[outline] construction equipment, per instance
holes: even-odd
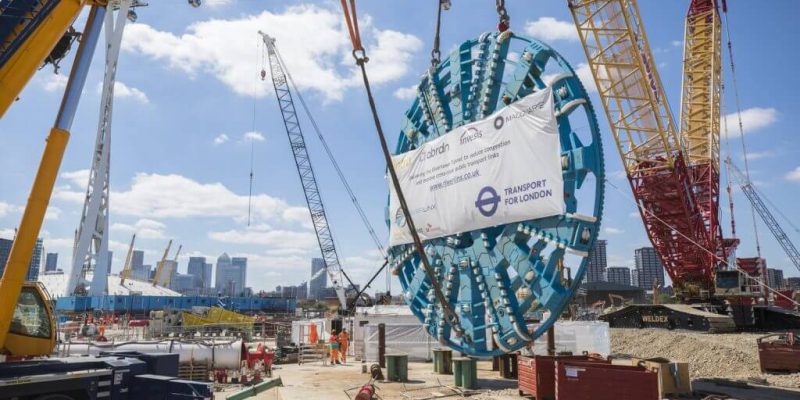
[[[684,105],[681,130],[676,126],[654,61],[636,3],[632,0],[569,0],[569,6],[616,143],[629,181],[648,235],[673,283],[677,296],[686,299],[709,299],[713,292],[714,272],[717,268],[717,255],[730,254],[734,248],[723,246],[718,220],[718,193],[719,125],[710,120],[715,114],[718,121],[719,61],[715,65],[704,57],[709,51],[714,57],[720,46],[720,38],[712,33],[719,30],[719,18],[714,0],[693,0],[687,20]],[[698,37],[709,33],[694,24],[712,24],[710,36]]]
[[[186,311],[181,311],[181,326],[184,332],[190,333],[197,332],[205,333],[208,332],[220,332],[224,330],[240,332],[247,334],[252,334],[256,318],[230,311],[220,307],[211,307],[209,308],[193,308],[192,312]]]
[[[133,234],[126,257],[126,259],[122,270],[120,273],[120,286],[124,285],[125,280],[129,277],[132,267],[131,262],[132,264],[132,257],[133,253],[136,234]]]
[[[71,39],[76,35],[69,34],[69,28],[85,5],[100,5],[101,1],[70,0],[66,1],[45,1],[13,0],[2,3],[0,13],[0,81],[0,117],[2,117],[36,72],[43,64],[64,37]],[[66,54],[73,41],[68,39],[59,51],[61,57]],[[51,61],[56,63],[59,58],[54,56]]]
[[[153,286],[158,286],[156,285],[164,286],[163,283],[165,276],[170,274],[165,273],[165,265],[172,242],[172,239],[170,239],[165,249],[161,259],[157,264],[156,270],[152,282]]]
[[[800,271],[800,253],[776,219],[766,206],[761,197],[750,181],[742,171],[727,157],[726,162],[732,172],[742,191],[780,245],[794,266]]]
[[[563,179],[565,213],[551,217],[530,219],[424,241],[424,249],[433,270],[432,278],[413,243],[390,247],[389,266],[400,281],[405,301],[432,336],[453,349],[472,356],[488,357],[516,351],[548,330],[559,317],[582,280],[589,252],[598,234],[604,198],[604,168],[600,134],[589,97],[570,65],[552,48],[540,41],[506,31],[488,32],[458,45],[452,53],[439,62],[434,61],[416,88],[416,98],[405,113],[395,154],[399,155],[416,149],[425,142],[447,135],[460,135],[464,125],[489,118],[494,119],[494,128],[479,134],[486,136],[498,130],[515,116],[522,116],[525,99],[545,93],[551,94],[554,117],[560,139],[560,166]],[[403,210],[391,208],[386,215],[405,223]],[[448,307],[459,316],[456,324],[448,317]],[[443,290],[444,304],[435,296],[438,290]],[[527,327],[530,320],[538,322],[532,330]],[[464,196],[477,196],[481,200],[479,193],[468,193]],[[417,230],[431,229],[417,224]],[[508,195],[498,188],[501,197]]]
[[[676,296],[685,303],[696,304],[695,313],[684,307],[636,305],[636,310],[625,309],[603,316],[613,326],[642,327],[652,322],[693,329],[715,326],[731,329],[734,322],[697,324],[698,313],[717,313],[726,318],[734,317],[736,325],[749,328],[773,326],[777,321],[800,319],[771,308],[757,309],[755,297],[763,295],[763,271],[761,259],[735,258],[735,252],[739,239],[723,237],[719,217],[721,53],[721,24],[717,0],[692,0],[687,13],[684,50],[682,105],[680,127],[676,126],[654,60],[635,0],[569,0],[568,4],[596,84],[637,205],[649,237],[673,283]]]
[[[162,287],[169,287],[171,283],[171,279],[175,274],[177,272],[178,258],[182,249],[182,245],[179,245],[171,264],[170,268],[174,267],[174,269],[171,269],[164,275]]]
[[[23,283],[36,239],[40,230],[67,143],[71,126],[92,57],[106,13],[106,7],[93,6],[89,16],[57,117],[49,136],[29,198],[0,283],[0,349],[2,353],[18,356],[36,356],[50,354],[55,344],[55,324],[49,298],[40,285]],[[14,67],[14,61],[21,63],[26,60],[34,68],[42,62],[29,59],[18,51],[13,54],[3,53],[4,57],[12,57],[3,64],[4,78],[0,78],[3,85],[13,86],[5,78],[23,72],[23,63],[13,69],[15,73],[4,69]],[[83,3],[74,1],[48,3],[59,3],[54,12],[51,23],[60,20],[73,20]],[[66,29],[67,21],[58,35],[52,32],[41,40],[36,35],[27,39],[35,42],[28,42],[19,37],[14,44],[18,49],[29,48],[43,53],[41,46],[47,47],[47,37],[52,37],[55,41]],[[39,32],[51,26],[39,20]],[[37,326],[21,324],[13,321],[36,322]],[[0,112],[9,106],[4,100],[0,105]],[[21,76],[29,79],[33,70]],[[15,81],[20,90],[25,84]],[[2,90],[3,96],[7,95],[11,90]],[[29,318],[33,314],[38,315],[37,319]],[[61,8],[75,5],[79,8]],[[23,308],[28,316],[22,316]],[[41,54],[42,61],[47,54]],[[45,20],[47,15],[40,15]]]
[[[348,303],[345,292],[343,277],[353,287],[353,283],[342,269],[339,258],[329,225],[307,149],[305,139],[298,119],[291,92],[289,79],[283,62],[275,45],[275,39],[264,33],[259,31],[268,54],[272,81],[276,96],[290,144],[295,163],[300,179],[322,256],[325,264],[324,268],[328,274],[335,290],[342,310],[348,310]],[[262,79],[267,72],[262,70]]]

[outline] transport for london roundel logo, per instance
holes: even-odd
[[[497,130],[501,129],[503,127],[504,123],[504,117],[501,115],[499,115],[494,119],[493,124],[494,128]]]
[[[402,207],[399,207],[396,212],[395,215],[395,225],[401,228],[405,226],[406,224],[406,220],[403,211]]]
[[[494,188],[490,186],[483,187],[478,194],[475,204],[476,207],[481,214],[486,217],[490,217],[494,215],[498,208],[499,203],[501,199]]]

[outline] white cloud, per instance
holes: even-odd
[[[793,170],[787,173],[785,176],[786,179],[792,181],[800,182],[800,165]]]
[[[393,94],[395,98],[402,100],[411,101],[417,97],[417,93],[418,85],[411,85],[413,86],[399,88],[395,90]]]
[[[3,217],[10,214],[22,211],[23,207],[11,204],[6,202],[0,201],[0,217]]]
[[[284,248],[310,250],[318,246],[316,237],[313,232],[305,231],[275,230],[266,230],[250,229],[240,230],[235,229],[231,230],[218,232],[211,232],[207,235],[213,240],[224,243],[232,243],[240,245],[246,244],[255,245],[268,246],[274,248]]]
[[[117,81],[116,80],[114,90],[114,97],[118,99],[124,99],[129,98],[137,102],[144,104],[148,104],[149,100],[145,93],[139,89],[125,85],[123,82]]]
[[[49,74],[39,81],[43,89],[48,92],[52,92],[61,91],[65,89],[68,82],[68,76],[61,74]]]
[[[575,69],[575,73],[583,84],[585,88],[588,93],[597,93],[598,91],[596,84],[589,65],[586,63],[580,63]]]
[[[298,222],[304,227],[312,230],[313,226],[308,208],[304,207],[289,207],[283,211],[282,216],[283,219],[288,222]]]
[[[674,40],[669,43],[674,47],[681,47],[683,44],[683,42],[679,40]]]
[[[616,235],[624,233],[624,230],[618,228],[612,227],[606,227],[603,229],[604,233],[605,233],[609,235]]]
[[[46,220],[55,220],[59,219],[60,216],[62,211],[61,209],[55,206],[48,206],[46,210],[45,219]]]
[[[166,238],[165,231],[167,226],[163,223],[152,219],[143,218],[136,221],[133,225],[121,223],[115,223],[110,226],[111,230],[129,233],[135,233],[139,238],[146,239],[162,239]]]
[[[120,81],[115,81],[114,91],[114,95],[115,99],[130,99],[143,104],[148,104],[149,100],[145,93],[139,89],[127,86],[127,85]],[[96,89],[97,94],[101,94],[102,92],[103,82],[98,82]]]
[[[361,81],[352,58],[350,44],[338,9],[307,5],[291,6],[281,13],[264,12],[229,20],[213,19],[192,24],[180,35],[158,30],[146,24],[133,24],[127,28],[122,49],[165,62],[170,68],[182,71],[193,77],[203,73],[213,75],[240,96],[253,96],[253,82],[257,73],[252,66],[256,51],[253,44],[260,29],[276,37],[277,47],[300,89],[313,89],[327,100],[342,100],[346,89],[360,85]],[[406,75],[413,54],[422,48],[423,42],[414,35],[388,30],[380,30],[372,26],[370,17],[362,15],[360,26],[370,60],[370,78],[376,84],[386,83]],[[255,95],[262,98],[271,86],[261,82]],[[308,27],[314,27],[314,35],[309,34]]]
[[[579,39],[577,31],[573,23],[565,21],[561,21],[551,17],[541,17],[535,21],[527,21],[524,29],[526,34],[542,40],[546,42],[561,40],[576,41]]]
[[[748,152],[747,156],[747,160],[751,161],[760,159],[774,156],[775,154],[774,152],[770,151],[764,151],[760,152]],[[740,160],[744,160],[745,156],[740,156]]]
[[[6,228],[2,228],[4,229],[0,229],[0,238],[2,238],[12,240],[15,236],[15,231],[14,229]]]
[[[230,139],[228,135],[224,133],[223,133],[215,137],[213,141],[214,145],[218,145],[222,144],[226,142]]]
[[[90,169],[80,169],[82,170],[69,171],[61,173],[60,177],[67,180],[71,184],[78,187],[87,187],[90,175]]]
[[[242,136],[242,141],[263,141],[266,139],[265,138],[262,133],[255,131],[251,131],[244,133]]]
[[[742,124],[743,130],[745,134],[770,126],[778,120],[778,111],[774,108],[768,108],[755,107],[746,109],[741,112]],[[739,121],[736,113],[731,113],[724,116],[727,123],[727,128],[730,136],[739,136],[739,130],[738,125]]]
[[[638,211],[633,211],[628,214],[629,217],[632,218],[637,218],[637,219],[641,217],[641,215],[639,211],[637,210]]]
[[[152,219],[173,218],[211,218],[220,217],[231,218],[239,222],[247,220],[248,206],[248,196],[236,194],[220,183],[202,183],[177,174],[162,175],[158,174],[139,173],[134,176],[130,187],[123,191],[111,191],[111,195],[115,215]],[[264,194],[253,194],[252,199],[252,219],[256,225],[268,220],[285,221],[284,212],[291,207],[284,200]],[[58,187],[53,195],[59,199],[76,203],[83,203],[84,192],[72,191],[67,187]]]
[[[212,8],[224,6],[231,4],[235,1],[233,0],[204,0],[202,5],[206,5],[212,7]]]

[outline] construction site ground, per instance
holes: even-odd
[[[755,339],[763,334],[740,333],[736,334],[706,334],[689,332],[643,329],[612,329],[612,351],[615,355],[647,358],[662,357],[689,362],[695,395],[679,397],[685,399],[793,400],[800,399],[800,374],[780,375],[760,374]],[[453,375],[435,375],[432,363],[409,362],[409,383],[377,382],[378,394],[384,399],[465,398],[481,400],[498,399],[519,399],[516,380],[499,378],[498,372],[491,370],[491,361],[480,361],[478,365],[479,390],[462,393],[453,388]],[[343,365],[330,366],[320,363],[275,365],[274,376],[282,378],[283,386],[260,394],[255,398],[262,399],[308,400],[315,399],[349,399],[344,390],[349,389],[349,398],[354,398],[358,388],[369,381],[369,375],[362,373],[362,362],[356,361]],[[237,389],[229,386],[217,395],[223,398]],[[720,397],[708,397],[717,393]]]

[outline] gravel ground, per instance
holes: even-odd
[[[784,375],[761,374],[759,367],[756,339],[765,334],[755,333],[709,334],[684,331],[673,331],[653,329],[623,329],[613,328],[611,332],[611,349],[614,356],[625,355],[642,358],[663,357],[678,361],[685,361],[690,363],[690,373],[692,378],[711,378],[744,379],[754,377],[766,379],[773,386],[796,388],[800,387],[800,373]]]

